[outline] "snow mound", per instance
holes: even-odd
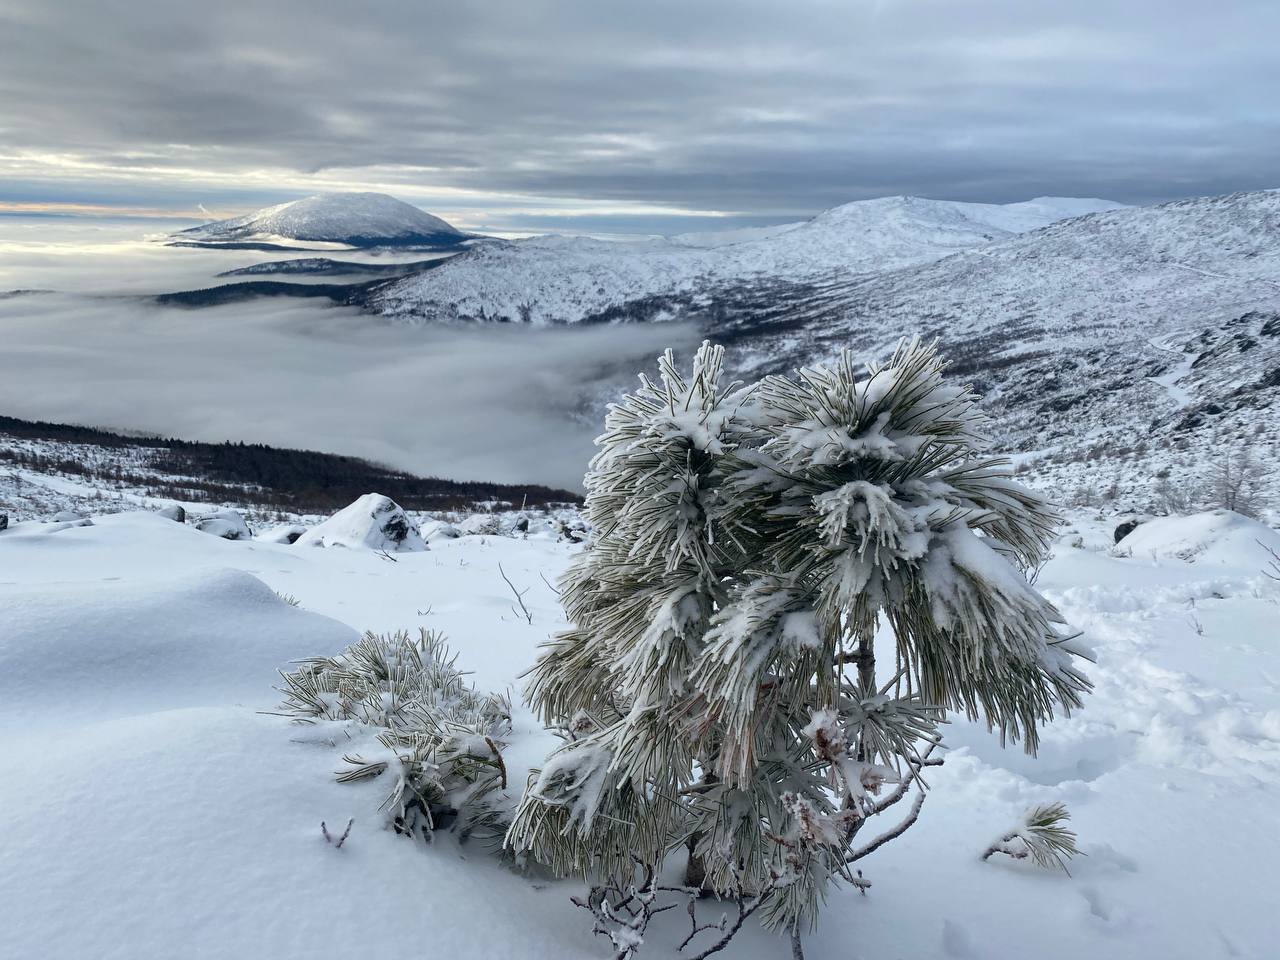
[[[150,711],[241,701],[264,709],[276,701],[271,686],[279,668],[292,659],[340,650],[354,640],[356,632],[341,623],[288,605],[256,577],[241,571],[215,568],[174,579],[31,585],[0,584],[0,727],[51,726],[139,714]]]
[[[1137,557],[1174,557],[1190,562],[1261,570],[1266,565],[1268,548],[1280,554],[1280,533],[1262,523],[1226,509],[1181,516],[1160,517],[1142,524],[1119,541],[1116,548]]]
[[[248,540],[252,535],[251,530],[239,512],[229,508],[222,508],[195,518],[191,524],[198,530],[228,540]]]
[[[213,242],[284,239],[305,241],[344,243],[355,246],[407,244],[458,243],[467,236],[442,219],[427,213],[412,205],[380,193],[349,192],[321,194],[265,208],[243,217],[219,221],[182,231],[173,237],[180,239]]]
[[[400,552],[428,550],[427,546],[420,533],[399,505],[386,496],[370,492],[322,523],[312,528],[296,539],[297,546],[333,546]]]
[[[461,536],[495,536],[501,534],[502,530],[501,520],[498,516],[490,514],[472,514],[459,523],[456,529]]]
[[[304,525],[293,523],[287,523],[275,526],[256,535],[254,539],[263,542],[282,544],[293,544],[308,530]]]

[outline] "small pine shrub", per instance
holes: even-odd
[[[284,701],[278,713],[302,724],[355,724],[375,730],[378,749],[343,756],[347,767],[336,776],[341,783],[387,776],[392,784],[384,804],[397,831],[429,841],[433,830],[453,825],[464,838],[478,832],[497,837],[506,825],[501,793],[508,785],[501,751],[511,730],[510,702],[505,696],[479,693],[466,682],[441,634],[421,628],[417,638],[403,631],[383,636],[369,632],[339,656],[304,659],[293,672],[282,673]]]
[[[978,719],[1034,752],[1040,724],[1079,705],[1089,686],[1061,617],[1026,577],[1045,560],[1058,517],[1042,498],[1013,481],[1008,461],[983,455],[985,422],[970,391],[947,382],[933,347],[904,342],[887,364],[863,370],[847,351],[837,362],[744,386],[723,382],[723,349],[704,344],[686,378],[669,351],[661,360],[661,375],[611,407],[586,482],[586,515],[595,534],[560,583],[571,627],[547,645],[529,676],[529,702],[566,738],[529,785],[507,835],[507,845],[561,873],[587,877],[596,889],[586,904],[610,903],[609,913],[653,892],[634,878],[657,876],[672,853],[686,856],[685,886],[729,898],[772,928],[789,931],[795,949],[833,883],[869,886],[853,864],[915,823],[944,716],[953,711]],[[912,791],[917,796],[901,823],[864,842],[863,827]]]

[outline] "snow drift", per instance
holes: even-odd
[[[271,687],[279,668],[294,658],[342,649],[357,636],[349,626],[290,606],[253,575],[232,569],[216,569],[168,580],[130,579],[94,583],[0,584],[0,727],[34,728],[190,706],[240,701],[265,708],[273,702]]]

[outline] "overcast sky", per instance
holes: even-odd
[[[1003,202],[1047,194],[1106,197],[1131,202],[1280,186],[1280,2],[1238,0],[940,0],[555,2],[536,0],[328,2],[324,0],[0,0],[0,211],[65,210],[228,215],[325,189],[383,189],[471,228],[634,230],[656,232],[792,220],[849,200],[892,194]]]

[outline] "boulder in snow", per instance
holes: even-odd
[[[227,508],[222,508],[207,514],[203,515],[194,519],[193,524],[198,530],[229,540],[246,540],[252,536],[251,531],[244,519],[237,511]]]
[[[336,546],[394,552],[419,551],[428,549],[420,533],[399,505],[386,496],[370,492],[322,523],[310,529],[296,540],[297,545]]]
[[[491,536],[499,535],[501,531],[501,522],[499,516],[492,514],[472,514],[456,526],[460,534],[466,536],[476,536],[480,535]]]
[[[9,519],[7,513],[0,512],[0,531],[7,529],[9,523]]]
[[[1180,516],[1158,517],[1142,524],[1125,538],[1121,546],[1134,558],[1175,558],[1199,564],[1234,567],[1253,572],[1262,571],[1268,560],[1267,550],[1280,551],[1280,533],[1265,524],[1228,510],[1216,510]]]
[[[307,531],[307,527],[299,524],[281,524],[259,534],[254,538],[259,541],[282,544],[295,544]]]
[[[50,521],[54,523],[78,526],[93,526],[93,521],[78,512],[71,510],[62,510],[54,514]]]
[[[1114,531],[1114,542],[1117,544],[1141,525],[1143,521],[1138,519],[1130,519],[1124,521],[1117,525]]]
[[[160,516],[180,523],[184,523],[186,519],[186,511],[181,505],[175,504],[170,504],[160,508],[157,512]]]
[[[449,539],[456,539],[462,535],[456,526],[446,521],[434,521],[421,527],[421,536],[429,543]]]

